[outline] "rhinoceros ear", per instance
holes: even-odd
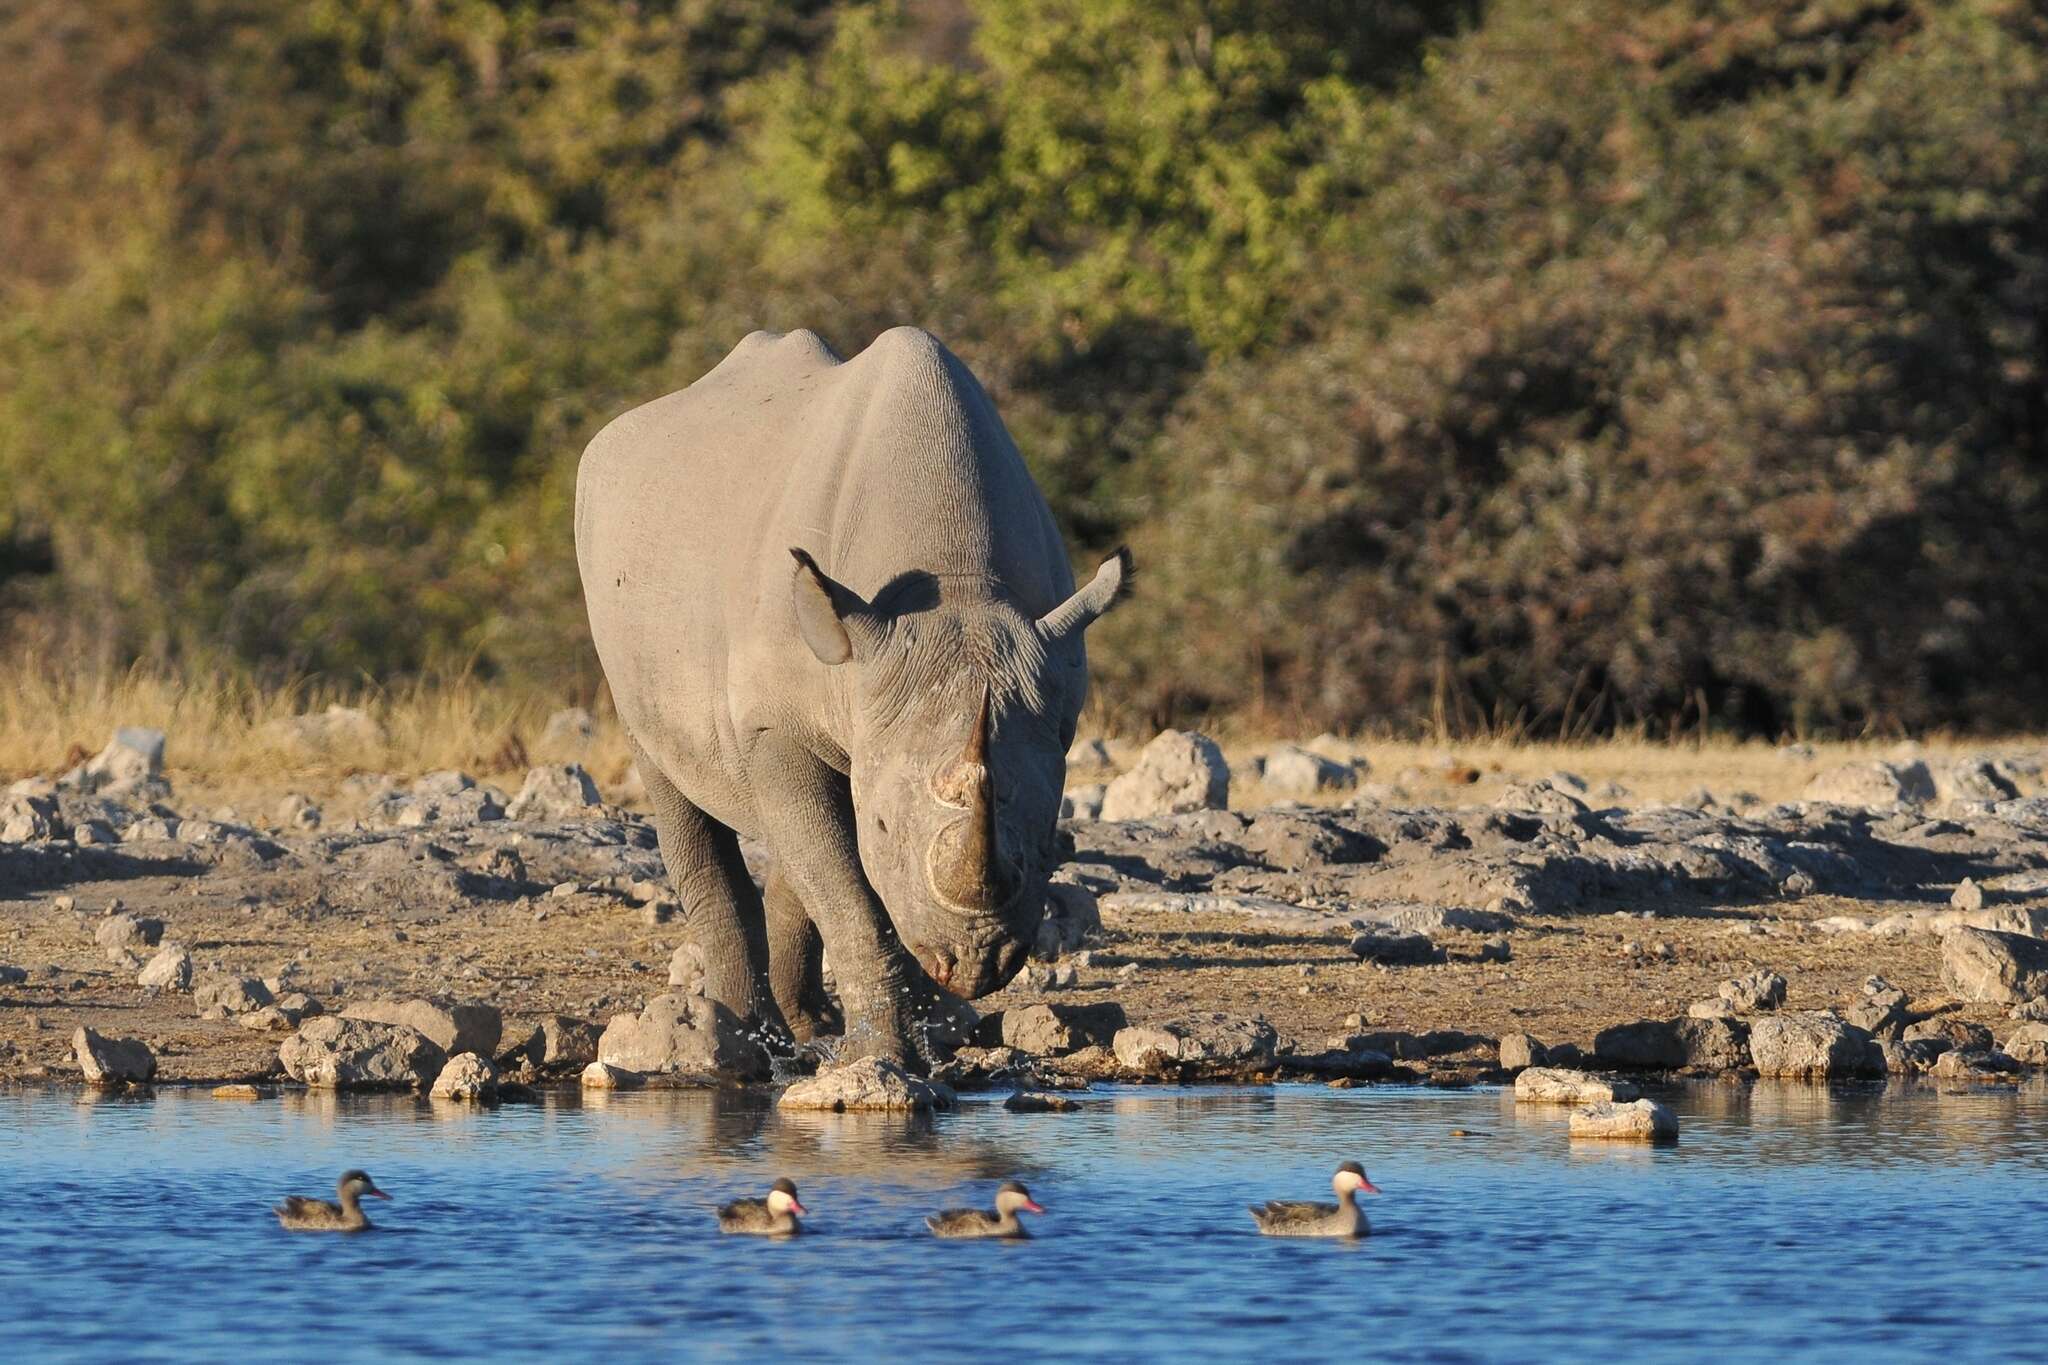
[[[1095,620],[1127,596],[1135,573],[1132,557],[1127,547],[1119,547],[1111,557],[1103,563],[1090,581],[1039,621],[1040,629],[1048,639],[1059,640],[1081,633]]]
[[[858,595],[824,574],[810,554],[793,546],[790,551],[796,563],[792,583],[793,604],[800,632],[813,653],[827,665],[836,665],[867,652],[874,626],[872,610]]]

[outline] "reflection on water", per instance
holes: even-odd
[[[780,1113],[761,1095],[733,1092],[563,1094],[491,1110],[406,1097],[287,1093],[256,1103],[217,1102],[200,1091],[105,1099],[53,1091],[0,1097],[0,1327],[12,1358],[212,1358],[253,1349],[258,1334],[310,1332],[291,1353],[337,1359],[480,1355],[535,1359],[691,1357],[1209,1359],[1540,1359],[1582,1354],[1591,1341],[1638,1359],[1921,1357],[2037,1359],[2048,1320],[2048,1084],[2012,1091],[1701,1084],[1662,1096],[1682,1115],[1683,1141],[1667,1149],[1569,1141],[1562,1109],[1517,1107],[1500,1091],[1124,1088],[1089,1093],[1076,1114],[1010,1115],[988,1096],[937,1120]],[[1353,1247],[1258,1239],[1242,1205],[1272,1197],[1322,1197],[1336,1161],[1358,1158],[1388,1194],[1369,1203],[1376,1235]],[[283,1234],[265,1210],[282,1193],[326,1193],[340,1169],[360,1164],[396,1196],[373,1233],[351,1238]],[[1025,1246],[940,1244],[922,1234],[921,1214],[948,1203],[986,1201],[995,1180],[1023,1176],[1051,1211]],[[811,1236],[786,1245],[719,1238],[709,1212],[720,1199],[761,1192],[777,1174],[795,1178],[813,1212]]]

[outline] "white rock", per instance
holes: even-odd
[[[582,1088],[604,1090],[636,1088],[642,1080],[636,1073],[598,1061],[591,1061],[580,1074],[579,1080]]]
[[[470,1052],[466,1052],[451,1058],[441,1070],[429,1092],[432,1098],[469,1101],[484,1101],[495,1096],[498,1086],[498,1070],[489,1059]]]
[[[643,1075],[662,1074],[708,1079],[755,1080],[767,1076],[770,1062],[766,1050],[725,1007],[700,995],[672,992],[652,998],[638,1015],[614,1015],[598,1043],[598,1061]]]
[[[1925,763],[1917,761],[1898,763],[1879,761],[1864,761],[1845,764],[1819,773],[1810,780],[1803,794],[1805,800],[1853,807],[1884,808],[1900,805],[1916,805],[1934,800],[1936,796],[1934,780]]]
[[[1200,733],[1166,730],[1146,746],[1131,769],[1108,784],[1100,817],[1106,821],[1137,820],[1228,806],[1229,770],[1216,743]]]
[[[1569,1117],[1569,1135],[1574,1138],[1652,1142],[1669,1142],[1678,1138],[1678,1124],[1675,1114],[1665,1106],[1649,1099],[1638,1099],[1630,1103],[1601,1102],[1573,1110]]]
[[[1264,759],[1261,781],[1271,791],[1288,796],[1310,796],[1355,788],[1359,778],[1352,764],[1332,760],[1299,745],[1282,745],[1268,752]]]
[[[402,1001],[365,1001],[346,1006],[341,1017],[409,1027],[426,1037],[447,1055],[473,1053],[494,1056],[502,1033],[502,1016],[496,1005],[440,999],[419,998]]]
[[[1113,1038],[1113,1050],[1119,1063],[1133,1071],[1157,1074],[1179,1074],[1188,1072],[1233,1074],[1261,1070],[1273,1065],[1277,1052],[1277,1033],[1265,1021],[1205,1012],[1151,1024],[1120,1029]]]
[[[548,717],[536,746],[537,752],[544,757],[564,761],[580,759],[589,749],[595,737],[596,725],[590,712],[580,707],[571,707],[555,711]]]
[[[2048,993],[2048,939],[1959,926],[1942,937],[1942,973],[1944,985],[1966,1000],[2014,1004]]]
[[[153,799],[169,794],[169,786],[161,777],[166,736],[160,729],[126,726],[118,728],[102,752],[59,779],[61,784],[88,793],[98,793],[115,798]]]
[[[919,1112],[951,1109],[955,1102],[954,1092],[947,1086],[911,1075],[892,1060],[870,1057],[825,1070],[789,1086],[777,1102],[780,1108],[838,1112],[861,1111]]]
[[[1813,1080],[1876,1074],[1883,1066],[1882,1057],[1868,1033],[1829,1012],[1789,1012],[1760,1016],[1752,1026],[1749,1041],[1750,1056],[1760,1076]]]
[[[1529,1067],[1516,1076],[1515,1097],[1517,1103],[1574,1105],[1631,1101],[1637,1097],[1639,1090],[1630,1082],[1595,1076],[1585,1072],[1561,1068]]]
[[[137,983],[140,987],[174,990],[184,990],[190,987],[193,976],[193,964],[190,954],[175,946],[166,946],[151,958],[138,975]]]
[[[444,1052],[411,1027],[324,1015],[306,1023],[280,1046],[279,1058],[289,1076],[312,1088],[414,1088],[428,1085],[445,1064]]]
[[[598,787],[579,763],[539,766],[530,769],[520,791],[506,809],[507,818],[516,820],[576,818],[602,803]]]
[[[1783,1004],[1786,997],[1787,984],[1784,977],[1774,972],[1761,969],[1721,982],[1717,994],[1741,1012],[1748,1013],[1773,1009]]]
[[[147,1044],[135,1039],[109,1039],[82,1025],[73,1034],[73,1052],[88,1083],[104,1085],[126,1082],[143,1082],[152,1079],[157,1069],[156,1060]]]

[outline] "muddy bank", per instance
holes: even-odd
[[[958,1084],[1144,1075],[1499,1078],[1501,1058],[1658,1070],[1753,1070],[1756,1022],[1822,1012],[1858,1033],[1819,1074],[1935,1070],[1943,1051],[1992,1054],[2030,1024],[2028,967],[1957,967],[1955,945],[1966,927],[2033,940],[2048,932],[2048,799],[2031,792],[1879,791],[1883,803],[1621,806],[1560,779],[1509,785],[1482,804],[1422,803],[1368,791],[1332,804],[1064,823],[1071,849],[1040,959],[1009,989],[983,1000],[979,1047],[946,1073]],[[681,924],[663,886],[652,827],[568,767],[538,769],[516,793],[453,774],[355,780],[316,811],[277,792],[256,819],[233,809],[191,810],[142,762],[97,784],[17,783],[0,818],[0,1077],[15,1081],[84,1079],[76,1029],[147,1046],[159,1081],[278,1081],[281,1045],[313,1020],[423,996],[491,1007],[500,1024],[486,1051],[510,1079],[573,1081],[608,1021],[668,997]],[[1759,972],[1783,977],[1782,998],[1725,1000],[1721,984]],[[1212,1048],[1189,1023],[1213,1016],[1227,1037]],[[1949,1062],[1959,1078],[1997,1083],[1997,1062],[1980,1072]],[[1068,1055],[1042,1067],[1024,1054]]]

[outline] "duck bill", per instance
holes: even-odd
[[[390,1201],[392,1197],[389,1194],[378,1189],[373,1189],[365,1192],[366,1196]]]
[[[1383,1193],[1381,1189],[1368,1181],[1361,1181],[1359,1188],[1360,1192],[1367,1194],[1376,1195]]]
[[[1028,1201],[1020,1206],[1024,1211],[1028,1211],[1037,1214],[1043,1214],[1047,1211],[1044,1207],[1035,1201]]]
[[[790,1207],[792,1212],[799,1215],[808,1216],[808,1210],[800,1203],[792,1200]]]

